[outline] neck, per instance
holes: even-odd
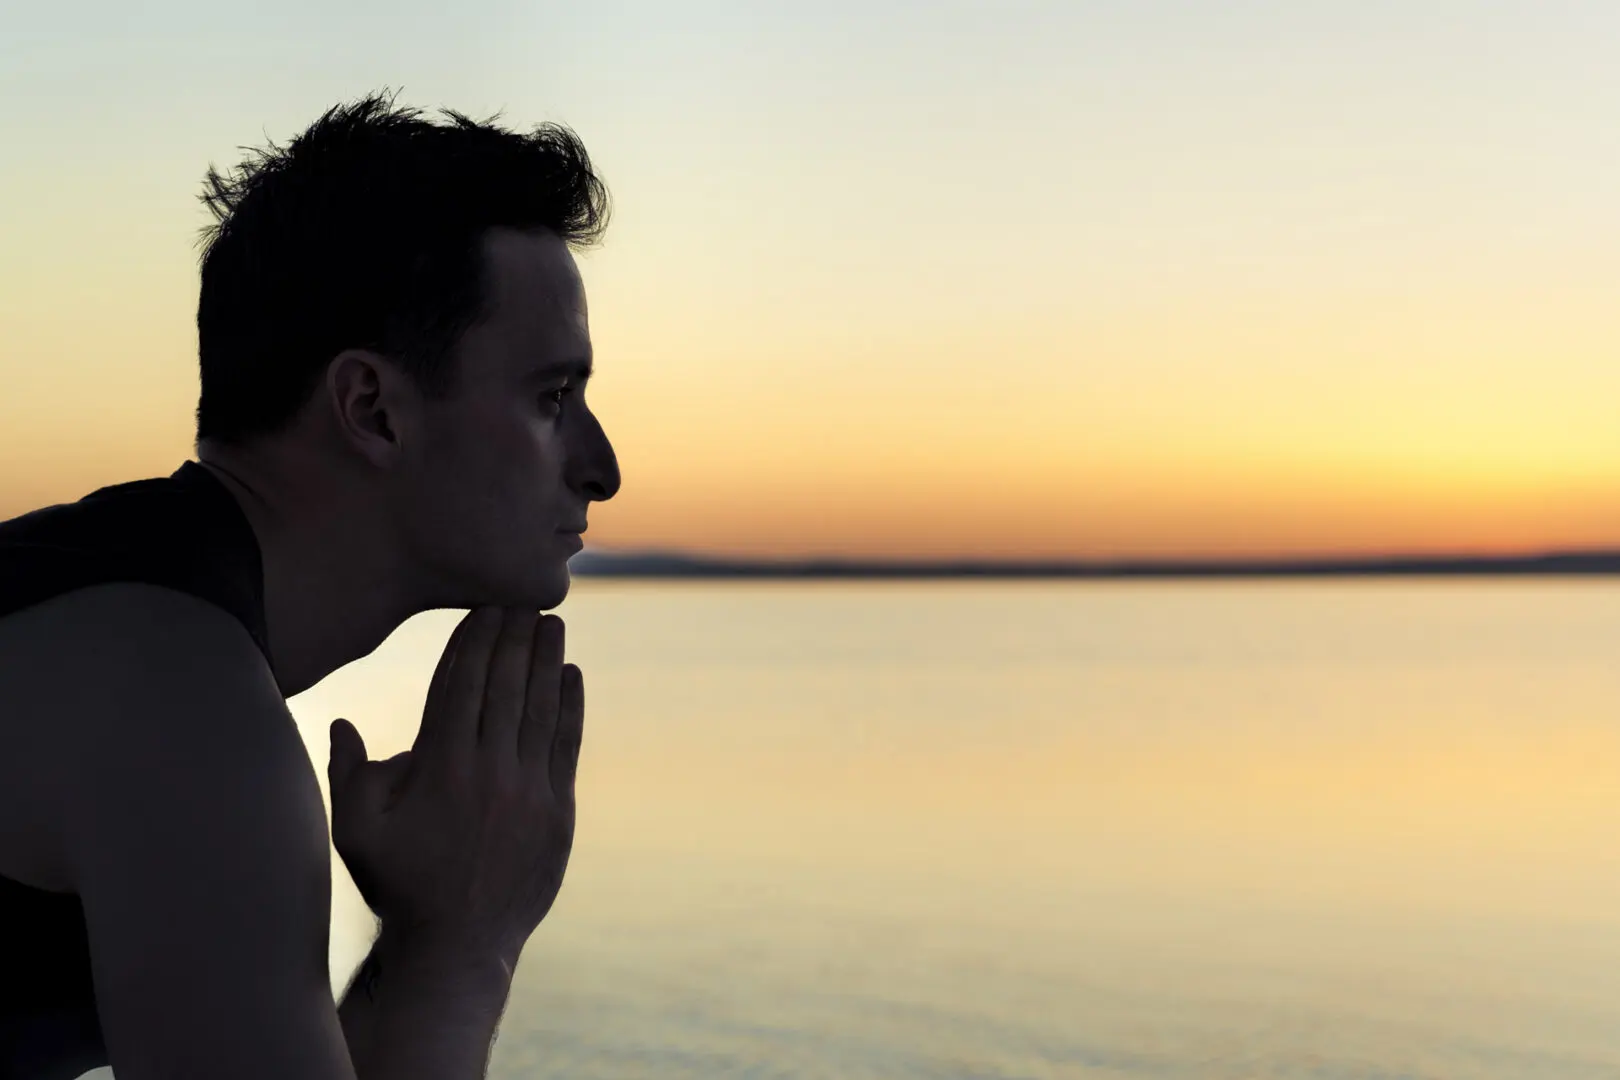
[[[252,454],[198,445],[198,460],[235,495],[258,541],[263,566],[265,617],[272,671],[284,698],[303,692],[335,670],[374,651],[401,623],[420,610],[400,591],[399,583],[410,580],[399,552],[383,526],[384,518],[348,489],[339,469],[286,452],[253,450]]]

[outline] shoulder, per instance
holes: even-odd
[[[159,659],[165,650],[178,645],[194,655],[201,648],[222,658],[229,649],[244,658],[255,654],[268,677],[268,667],[246,627],[226,608],[191,592],[154,582],[118,580],[80,586],[0,617],[0,670],[13,672],[43,665],[54,671],[82,662],[85,649],[93,648],[107,661]]]
[[[7,728],[22,728],[43,751],[62,744],[74,746],[82,765],[93,766],[109,751],[168,741],[176,729],[204,727],[236,739],[268,735],[287,711],[267,662],[240,621],[216,604],[176,589],[140,582],[114,582],[77,589],[0,618],[0,697],[7,701]],[[211,716],[216,709],[228,709],[233,716]]]
[[[75,881],[116,849],[174,847],[175,858],[200,839],[209,819],[232,822],[238,829],[281,837],[304,858],[325,860],[325,820],[314,770],[263,654],[237,618],[207,600],[156,585],[122,582],[79,589],[0,620],[0,694],[8,713],[0,739],[0,778],[30,805],[9,807],[54,824],[52,846]]]

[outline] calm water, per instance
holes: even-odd
[[[494,1077],[712,1078],[1612,1078],[1620,1075],[1620,582],[661,584],[583,580],[565,606],[571,657],[585,669],[589,702],[576,852],[562,897],[526,952],[492,1067]],[[456,614],[439,612],[408,624],[377,653],[292,702],[323,769],[327,720],[343,714],[361,726],[375,757],[410,745],[431,671]],[[363,955],[369,923],[340,866],[334,917],[334,975],[344,978]]]

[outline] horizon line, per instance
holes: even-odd
[[[1557,550],[1517,556],[1415,555],[1144,559],[1039,559],[814,557],[781,559],[714,556],[674,551],[609,552],[586,550],[570,561],[570,569],[582,576],[721,578],[747,577],[888,578],[1009,578],[1062,577],[1087,578],[1151,577],[1308,577],[1450,575],[1620,575],[1620,548],[1609,549]]]

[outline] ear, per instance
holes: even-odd
[[[371,350],[349,349],[339,353],[327,367],[324,388],[339,438],[376,466],[386,469],[400,456],[403,443],[417,428],[417,419],[420,409],[420,395],[413,380],[389,358]]]

